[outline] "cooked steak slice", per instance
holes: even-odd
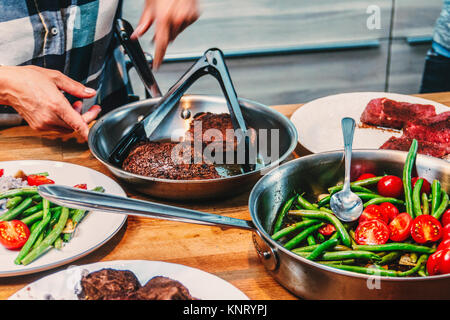
[[[149,280],[145,285],[135,292],[134,298],[138,300],[195,300],[190,294],[188,289],[184,285],[177,281],[166,277],[160,276],[156,276]]]
[[[421,140],[418,144],[418,153],[440,158],[444,157],[448,154],[450,154],[450,147],[445,145]],[[408,151],[412,143],[412,139],[404,135],[402,137],[398,138],[394,136],[392,137],[381,146],[380,149],[387,149],[404,151]]]
[[[448,111],[429,118],[410,122],[405,126],[404,131],[405,135],[410,138],[414,138],[418,140],[423,140],[429,142],[439,143],[443,144],[448,147],[450,147],[450,111]]]
[[[378,98],[370,100],[360,118],[361,122],[366,124],[390,128],[399,129],[403,128],[406,123],[419,119],[423,119],[435,116],[435,107],[432,105],[415,104],[404,102],[400,102],[385,98]]]
[[[79,298],[87,300],[99,300],[122,299],[126,299],[132,293],[139,289],[141,286],[138,280],[133,272],[126,270],[118,270],[107,268],[101,270],[89,273],[81,278],[81,285],[82,291],[79,296]]]
[[[188,159],[184,159],[181,153],[176,153],[172,159],[172,153],[173,149],[179,143],[169,142],[146,142],[135,145],[122,165],[123,169],[129,172],[140,175],[164,179],[185,180],[211,179],[220,177],[212,164],[203,163],[195,158],[193,152],[194,148],[191,148],[191,152],[188,156]]]

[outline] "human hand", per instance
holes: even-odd
[[[155,51],[153,63],[153,69],[157,70],[161,64],[168,45],[171,42],[187,27],[198,19],[199,15],[198,0],[146,0],[142,14],[138,24],[130,39],[136,39],[143,35],[155,21],[155,33],[153,39],[155,46]]]
[[[87,112],[81,115],[81,101],[77,101],[72,106],[61,91],[65,92],[82,99],[94,97],[96,93],[95,89],[88,88],[58,71],[34,66],[2,66],[0,69],[0,104],[8,105],[12,107],[26,120],[30,127],[36,130],[54,130],[65,133],[76,131],[80,135],[87,141],[89,129],[88,124],[95,119],[101,110],[100,106],[96,105],[92,106]]]

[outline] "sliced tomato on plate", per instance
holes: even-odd
[[[381,212],[387,219],[387,223],[389,223],[393,220],[394,220],[396,216],[400,213],[396,206],[391,203],[387,202],[386,202],[379,204],[379,208]]]
[[[429,275],[433,275],[446,274],[450,273],[450,249],[446,249],[442,250],[439,250],[434,253],[428,258],[427,263],[427,270],[429,274]]]
[[[33,186],[37,186],[47,184],[54,184],[55,182],[45,176],[41,175],[28,175],[27,177],[27,181],[28,185]]]
[[[389,224],[390,235],[390,239],[395,242],[398,242],[406,240],[410,235],[411,231],[412,222],[412,218],[409,214],[405,212],[406,213],[401,213],[394,218]]]
[[[21,248],[25,244],[29,237],[30,233],[29,229],[26,224],[19,220],[12,220],[10,221],[4,221],[0,222],[0,242],[5,248],[13,250]]]
[[[411,232],[412,237],[417,243],[421,244],[429,242],[435,242],[442,238],[442,228],[441,224],[437,219],[430,215],[420,215],[414,219],[412,223]]]
[[[382,211],[378,205],[368,205],[364,210],[359,219],[359,223],[366,221],[372,220],[376,220],[376,219],[384,221],[386,223],[388,222],[388,218]]]
[[[321,234],[325,236],[329,236],[333,234],[336,230],[333,224],[325,224],[325,225],[319,228],[318,231]]]
[[[74,188],[78,188],[80,189],[87,190],[87,184],[78,184],[74,186]]]
[[[402,179],[396,176],[390,175],[386,176],[384,176],[377,184],[377,190],[379,194],[385,197],[391,197],[396,198],[400,197],[403,193],[403,184]]]
[[[385,222],[381,220],[369,220],[360,223],[356,229],[355,234],[355,239],[358,244],[363,245],[376,245],[383,244],[387,242],[389,238],[389,229]]]

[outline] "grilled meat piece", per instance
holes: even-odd
[[[404,129],[404,134],[408,137],[412,139],[414,138],[420,141],[424,141],[436,143],[441,144],[450,148],[450,111],[448,111],[437,115],[433,117],[421,120],[417,120],[413,122],[409,122]]]
[[[361,122],[366,124],[397,129],[401,129],[409,122],[415,121],[419,119],[425,119],[436,115],[434,105],[429,105],[415,104],[404,102],[400,102],[385,98],[378,98],[370,100],[360,118]]]
[[[156,276],[151,279],[142,287],[134,293],[133,298],[139,300],[195,300],[190,294],[188,289],[184,285],[177,281],[166,277],[160,276]]]
[[[424,140],[420,140],[418,144],[418,153],[440,158],[442,158],[449,154],[450,154],[450,146],[438,143],[435,143]],[[408,151],[412,143],[412,139],[404,135],[402,137],[398,138],[394,136],[392,137],[381,146],[380,149],[387,149],[404,151]]]
[[[133,272],[126,270],[118,270],[107,268],[101,270],[89,273],[88,275],[82,277],[81,284],[82,291],[79,296],[80,299],[91,300],[116,300],[127,299],[129,295],[139,289],[141,286],[138,280]]]
[[[184,159],[180,149],[180,153],[176,153],[172,156],[173,148],[180,144],[172,142],[146,142],[135,145],[122,165],[123,169],[129,172],[145,176],[165,179],[182,180],[215,179],[220,177],[212,164],[203,163],[201,156],[198,160],[194,154],[194,148],[190,148],[190,155],[186,150],[187,158]]]

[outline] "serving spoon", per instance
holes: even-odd
[[[341,220],[345,222],[351,222],[357,220],[363,212],[363,203],[359,196],[352,192],[350,186],[350,176],[351,166],[352,146],[354,133],[355,123],[354,119],[345,117],[341,122],[344,141],[345,172],[345,174],[343,189],[333,195],[330,200],[330,207],[334,214]]]

